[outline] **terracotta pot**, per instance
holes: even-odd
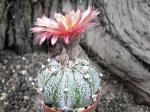
[[[79,110],[76,112],[92,112],[96,110],[96,107],[98,102],[100,98],[99,94],[100,95],[99,93],[97,96],[97,98],[96,102],[95,102],[91,105],[86,108],[87,109],[83,108],[79,108],[75,110]],[[43,105],[44,112],[65,112],[62,110],[56,110],[55,108],[51,108],[47,106],[44,104]]]
[[[85,110],[84,108],[78,109],[76,109],[80,111],[78,112],[92,112],[96,109],[97,103],[98,102],[95,103],[87,108]],[[45,112],[63,112],[63,110],[56,110],[53,108],[51,108],[45,105],[43,105],[44,111]]]

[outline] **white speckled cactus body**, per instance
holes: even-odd
[[[99,89],[101,78],[101,73],[100,73],[90,64],[89,60],[85,59],[76,59],[76,61],[72,64],[70,65],[65,67],[59,63],[56,59],[51,59],[47,66],[43,67],[40,71],[38,75],[38,86],[41,88],[43,88],[43,99],[45,103],[46,104],[50,104],[54,107],[64,109],[71,109],[83,107],[87,107],[88,106],[92,103],[95,96]]]

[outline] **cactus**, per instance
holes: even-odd
[[[79,44],[81,36],[86,30],[88,28],[96,25],[96,23],[92,21],[100,12],[98,10],[94,10],[93,8],[89,6],[87,10],[85,12],[81,12],[79,8],[77,11],[70,11],[68,12],[64,15],[59,13],[55,13],[55,19],[49,18],[45,16],[41,18],[37,18],[37,20],[35,23],[35,27],[31,28],[32,33],[38,33],[38,37],[37,35],[36,40],[40,45],[46,41],[50,41],[52,45],[54,45],[58,42],[62,46],[62,50],[60,55],[58,58],[60,59],[51,59],[47,66],[42,68],[38,74],[38,86],[43,89],[42,94],[44,102],[44,103],[49,105],[49,107],[53,107],[58,108],[64,110],[71,110],[77,108],[86,107],[94,103],[95,101],[96,94],[98,91],[99,86],[101,80],[100,73],[91,65],[89,60],[85,58],[80,59],[78,58],[79,50]],[[64,43],[62,43],[63,41],[64,39]]]
[[[93,103],[97,92],[98,91],[101,80],[101,73],[98,72],[91,64],[88,59],[84,58],[80,58],[82,59],[76,59],[74,63],[70,63],[72,62],[70,61],[68,66],[63,66],[59,61],[55,59],[51,59],[47,66],[44,67],[39,71],[37,79],[38,79],[38,86],[41,88],[43,88],[43,99],[45,103],[50,105],[53,107],[64,109],[71,109],[83,107],[86,107]]]

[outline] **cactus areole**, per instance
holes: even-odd
[[[52,59],[47,66],[43,67],[39,72],[38,77],[38,84],[40,88],[43,88],[42,95],[43,93],[43,97],[45,104],[51,105],[53,107],[64,110],[72,110],[77,108],[86,107],[87,107],[93,103],[96,102],[98,92],[101,79],[101,74],[91,65],[87,59],[83,58],[84,59],[76,59],[76,60],[72,65],[72,62],[68,63],[71,65],[65,67],[60,64],[57,59]]]

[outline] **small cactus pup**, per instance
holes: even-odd
[[[35,26],[30,30],[34,33],[38,33],[36,39],[39,44],[41,44],[45,41],[50,41],[52,45],[58,44],[62,45],[62,50],[60,55],[55,58],[50,59],[50,60],[46,66],[42,67],[38,73],[37,79],[37,83],[39,87],[42,91],[40,93],[44,102],[43,106],[45,112],[93,112],[96,107],[99,97],[99,89],[101,82],[101,78],[102,74],[92,65],[88,58],[85,57],[79,58],[78,53],[79,55],[79,43],[81,34],[85,32],[87,28],[96,25],[96,23],[92,21],[99,13],[99,11],[95,10],[91,7],[87,7],[89,8],[84,12],[82,12],[78,9],[75,13],[75,11],[71,11],[63,15],[59,13],[55,13],[55,19],[52,19],[45,16],[36,19]]]

